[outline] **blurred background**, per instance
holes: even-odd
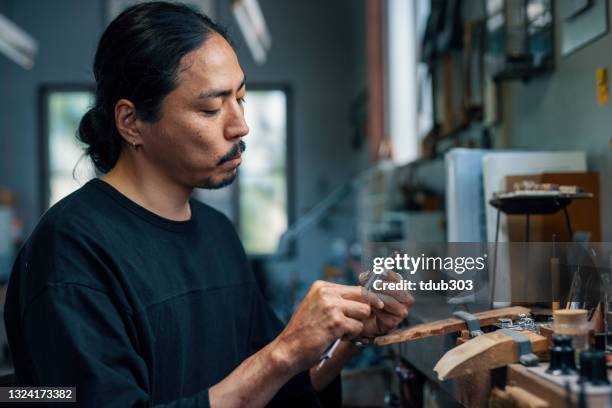
[[[592,198],[568,205],[573,227],[568,235],[564,214],[532,217],[527,241],[575,240],[575,232],[584,232],[592,242],[612,240],[612,218],[607,209],[612,201],[612,187],[606,177],[612,176],[612,109],[608,99],[608,70],[612,61],[612,38],[609,34],[609,5],[607,0],[190,0],[186,2],[228,28],[247,79],[246,116],[251,130],[237,183],[219,191],[196,191],[193,196],[220,209],[235,223],[265,294],[285,321],[316,278],[355,284],[365,250],[370,242],[484,242],[525,240],[523,216],[502,216],[500,232],[495,234],[496,209],[488,204],[495,191],[512,191],[515,182],[528,178],[540,183],[575,186],[592,194]],[[96,175],[74,136],[79,121],[93,99],[92,63],[98,39],[110,20],[135,0],[0,0],[0,175],[0,282],[7,282],[15,254],[46,209]],[[370,350],[354,366],[374,367],[384,358]],[[393,404],[394,395],[383,380],[375,400]]]

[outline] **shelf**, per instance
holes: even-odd
[[[536,76],[544,74],[550,72],[552,72],[553,68],[552,66],[539,66],[539,67],[528,65],[518,65],[516,66],[510,66],[503,70],[495,74],[493,78],[496,81],[500,81],[513,80],[520,79],[525,81]]]

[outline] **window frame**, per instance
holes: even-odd
[[[85,82],[83,83],[70,83],[44,84],[38,87],[38,116],[39,127],[38,131],[39,137],[38,149],[39,177],[39,211],[42,215],[49,207],[51,182],[49,152],[49,127],[50,123],[49,112],[49,104],[50,96],[55,93],[74,93],[89,92],[95,95],[95,85],[92,83]]]
[[[295,219],[295,177],[294,130],[294,96],[292,87],[288,84],[283,82],[276,82],[257,81],[253,82],[248,82],[246,88],[246,101],[247,107],[249,102],[249,91],[280,91],[285,94],[286,106],[286,153],[285,151],[286,168],[287,222],[288,228],[291,227]],[[234,222],[239,235],[241,231],[240,199],[241,195],[240,176],[237,176],[235,183],[236,183],[232,205],[235,216]],[[266,261],[277,257],[276,252],[263,254],[255,253],[257,254],[250,253],[245,249],[249,260],[262,261]],[[286,259],[296,256],[297,248],[295,241],[288,244],[288,250],[281,259]],[[245,139],[248,146],[248,134]]]

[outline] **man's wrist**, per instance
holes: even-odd
[[[290,351],[288,346],[281,340],[277,339],[268,345],[269,351],[268,353],[271,365],[275,371],[285,374],[292,374],[296,366],[295,361],[295,354]]]

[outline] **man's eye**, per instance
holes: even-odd
[[[215,116],[218,112],[219,114],[220,109],[215,109],[217,110],[203,110],[204,114],[207,116]]]
[[[245,97],[240,97],[242,98],[238,98],[238,102],[241,104],[245,104],[246,102],[246,101]]]

